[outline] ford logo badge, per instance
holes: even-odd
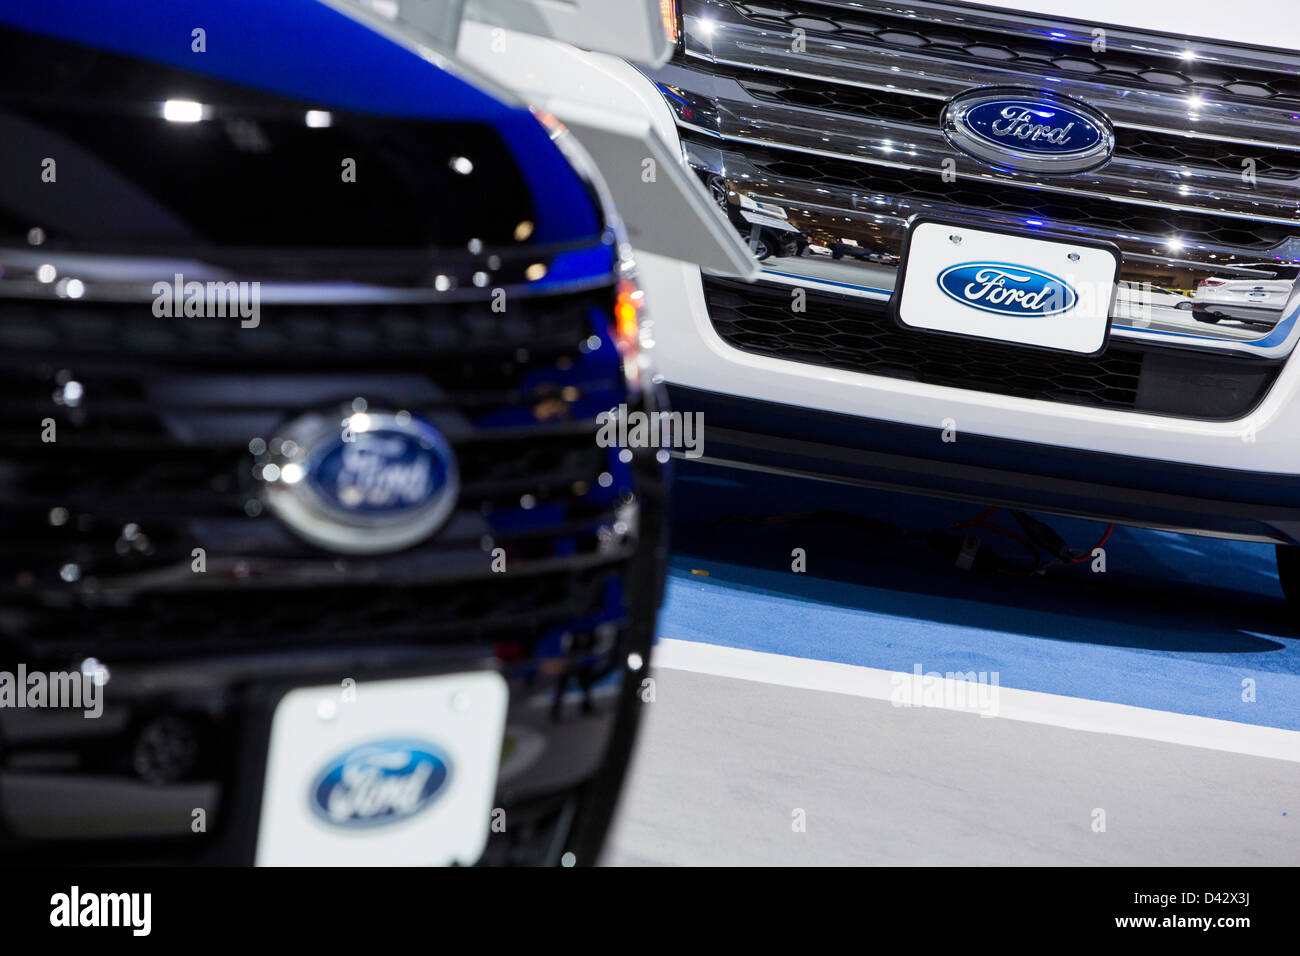
[[[1002,263],[974,262],[951,266],[941,271],[936,282],[943,293],[959,303],[981,311],[1007,316],[1028,317],[1044,317],[1068,311],[1078,302],[1078,292],[1062,279],[1041,270]]]
[[[256,444],[261,451],[253,470],[262,482],[263,495],[270,509],[295,533],[318,546],[345,553],[364,554],[397,550],[418,543],[439,528],[453,510],[460,485],[455,457],[444,436],[428,422],[408,412],[365,412],[308,415],[290,422],[269,442]]]
[[[944,134],[952,145],[985,164],[1002,170],[1052,174],[1078,173],[1098,168],[1110,159],[1115,143],[1112,125],[1103,114],[1077,101],[1049,92],[1016,88],[986,88],[962,93],[946,103],[941,120]]]
[[[342,827],[365,827],[392,824],[411,817],[428,807],[445,788],[450,774],[449,760],[431,745],[413,740],[390,740],[357,747],[329,761],[319,773],[311,786],[310,801],[314,813],[325,822]]]

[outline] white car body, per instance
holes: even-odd
[[[740,215],[749,223],[788,232],[798,232],[796,228],[789,223],[787,213],[782,207],[757,201],[746,195],[742,194],[738,196],[740,208]]]
[[[690,264],[641,251],[637,257],[653,325],[654,359],[662,380],[677,389],[868,422],[958,436],[951,450],[976,439],[1022,448],[1026,459],[1068,451],[1141,468],[1145,461],[1197,481],[1219,473],[1279,481],[1300,477],[1300,360],[1290,360],[1300,332],[1300,288],[1281,284],[1266,289],[1273,320],[1267,329],[1238,322],[1201,322],[1176,293],[1154,293],[1145,299],[1123,291],[1114,300],[1109,355],[1126,349],[1189,366],[1171,372],[1161,387],[1228,391],[1243,379],[1235,370],[1269,368],[1270,381],[1254,400],[1227,415],[1178,414],[1066,401],[804,361],[741,347],[711,317],[705,288],[723,281]],[[740,0],[678,0],[684,16],[686,53],[657,70],[545,41],[510,42],[512,57],[477,56],[474,63],[543,102],[551,97],[644,119],[689,164],[710,151],[727,161],[727,175],[739,175],[736,155],[789,160],[790,177],[816,175],[824,163],[880,181],[933,174],[935,195],[943,198],[936,123],[945,90],[961,90],[959,77],[941,91],[934,64],[943,62],[896,29],[893,40],[851,63],[843,51],[858,40],[838,21],[834,43],[818,17],[904,16],[884,1],[784,0],[746,5]],[[1126,226],[1105,221],[1108,215],[1142,218],[1161,243],[1145,255],[1159,287],[1190,288],[1204,275],[1242,275],[1241,263],[1273,256],[1228,255],[1231,243],[1251,245],[1249,232],[1265,222],[1282,262],[1300,259],[1300,219],[1296,219],[1295,182],[1266,170],[1250,185],[1234,161],[1170,166],[1147,199],[1124,187],[1123,174],[1156,165],[1136,153],[1095,172],[1043,182],[1046,197],[1072,190],[1085,201],[1107,192],[1091,238],[1125,244],[1125,264],[1134,261]],[[1247,15],[1221,5],[1100,0],[1085,9],[1055,0],[1019,0],[970,5],[970,20],[1012,10],[1002,28],[1040,31],[1056,23],[1087,70],[1089,34],[1100,65],[1137,63],[1149,33],[1164,51],[1158,65],[1172,76],[1223,56],[1239,57],[1256,71],[1286,72],[1261,45],[1300,65],[1300,23],[1289,0],[1260,0]],[[1150,140],[1154,150],[1197,146],[1208,121],[1217,124],[1207,142],[1231,140],[1248,160],[1266,146],[1269,157],[1300,161],[1300,136],[1272,120],[1256,89],[1168,92],[1167,79],[1115,92],[1079,71],[1063,78],[1078,100],[1102,110],[1128,140]],[[765,261],[758,288],[777,297],[801,288],[852,308],[855,302],[886,309],[894,284],[895,248],[880,262],[855,262],[851,281],[821,252],[844,235],[819,234],[802,214],[819,215],[814,190],[770,196],[762,179],[753,193],[757,201],[779,200],[811,243],[803,256]],[[868,121],[833,102],[814,109],[776,104],[766,87],[798,83],[806,98],[830,89],[853,105],[896,96],[888,71],[907,73],[927,54],[927,96],[916,98],[916,119]],[[1139,502],[1114,511],[1063,504],[1058,510],[1203,533],[1291,542],[1300,541],[1300,512],[1284,508],[1260,522],[1196,521],[1174,512],[1143,517]],[[1161,118],[1169,133],[1152,134],[1134,103],[1160,98],[1188,114]],[[989,189],[1018,184],[1011,175],[963,165],[961,181]],[[1013,68],[990,60],[974,64],[967,86],[976,89]],[[1182,231],[1175,220],[1240,231],[1206,244]],[[702,89],[711,109],[731,95],[737,105],[727,126],[699,107]],[[866,190],[853,193],[853,210],[865,220],[874,210]],[[772,142],[810,117],[797,146]],[[966,6],[926,2],[926,16]],[[793,10],[786,21],[763,20],[771,8]],[[771,62],[756,70],[754,50],[764,45]],[[924,34],[925,19],[913,13],[912,30]],[[820,193],[849,192],[830,183]],[[1176,282],[1161,272],[1184,270]]]
[[[1244,263],[1243,267],[1257,273],[1257,278],[1212,277],[1202,281],[1192,295],[1193,307],[1204,317],[1212,321],[1225,319],[1249,322],[1255,321],[1270,325],[1275,322],[1277,313],[1285,307],[1295,287],[1300,268],[1295,266],[1279,266],[1276,262]]]
[[[1192,296],[1161,288],[1148,284],[1122,284],[1116,289],[1115,311],[1128,308],[1133,310],[1146,309],[1179,309],[1184,310],[1192,308]]]

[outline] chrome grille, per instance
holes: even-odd
[[[1260,263],[1288,263],[1300,258],[1300,55],[931,2],[892,3],[887,0],[683,0],[684,46],[672,63],[652,74],[675,113],[688,160],[719,198],[735,207],[739,195],[780,209],[808,244],[852,253],[832,261],[783,248],[763,263],[770,280],[877,298],[889,296],[908,218],[922,212],[986,220],[992,224],[1114,241],[1124,254],[1123,280],[1186,295],[1207,277],[1260,279]],[[1061,177],[994,170],[955,150],[941,133],[939,117],[947,98],[983,85],[1047,89],[1102,110],[1117,127],[1112,161],[1098,170]],[[1190,309],[1134,307],[1140,295],[1117,302],[1113,334],[1171,345],[1282,355],[1291,350],[1298,303],[1294,293],[1286,309],[1252,323],[1196,314]]]

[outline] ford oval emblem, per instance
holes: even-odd
[[[254,466],[268,506],[294,533],[319,546],[340,552],[363,554],[397,550],[419,542],[437,530],[453,510],[460,485],[455,457],[444,436],[428,422],[408,412],[366,412],[308,415],[290,422],[269,442],[256,445],[262,452]]]
[[[959,303],[981,311],[1007,316],[1026,317],[1044,317],[1068,311],[1078,302],[1078,292],[1062,279],[1038,269],[1002,263],[972,262],[951,266],[940,272],[937,282],[943,293]]]
[[[1053,174],[1077,173],[1098,168],[1110,159],[1115,143],[1112,125],[1102,113],[1077,101],[1048,92],[1010,87],[979,89],[960,94],[948,102],[942,114],[942,129],[950,144],[986,164],[1003,170]]]
[[[430,744],[412,740],[386,740],[354,748],[328,762],[320,771],[311,786],[310,803],[316,815],[328,823],[343,827],[367,827],[395,823],[413,816],[428,807],[446,787],[451,770],[448,758]]]

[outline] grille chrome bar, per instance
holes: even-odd
[[[1155,64],[1184,64],[1183,54],[1190,50],[1198,63],[1232,65],[1290,78],[1297,88],[1295,97],[1249,97],[1191,82],[1178,87],[1141,81],[1126,85],[1037,63],[1029,66],[973,56],[953,57],[951,47],[901,45],[889,30],[857,33],[820,27],[814,14],[831,8],[848,9],[847,5],[813,0],[748,6],[791,9],[792,17],[744,16],[732,0],[690,0],[683,11],[687,55],[734,66],[886,90],[902,95],[943,100],[972,87],[991,85],[1037,85],[1049,80],[1055,92],[1080,99],[1104,111],[1117,125],[1300,150],[1294,117],[1300,104],[1300,56],[1273,51],[1257,52],[1206,41],[1162,41],[1106,27],[1107,53],[1085,55],[1101,57],[1126,51],[1140,51]],[[928,25],[972,32],[972,11],[943,4],[921,2],[910,4],[906,15],[893,3],[862,2],[851,8],[868,15],[888,11],[915,29]],[[1004,20],[998,35],[1019,37],[1065,33],[1060,21],[1017,16]],[[1063,45],[1090,50],[1092,25],[1078,26],[1057,40]],[[803,29],[803,49],[795,52],[793,29]]]
[[[0,246],[0,299],[56,300],[67,297],[53,279],[76,280],[81,288],[76,297],[86,302],[149,303],[158,298],[157,284],[176,281],[208,283],[257,282],[260,301],[267,304],[365,304],[390,305],[479,301],[484,287],[504,288],[511,297],[574,293],[610,284],[607,276],[580,275],[556,280],[550,277],[553,271],[563,275],[565,258],[602,255],[608,244],[604,241],[515,249],[477,247],[475,252],[412,253],[406,250],[334,250],[267,251],[255,256],[223,249],[187,257],[37,249]],[[321,271],[304,278],[302,263],[305,259]],[[340,277],[322,281],[321,274]]]
[[[795,215],[804,212],[833,217],[860,217],[881,225],[882,239],[901,243],[909,217],[923,212],[950,218],[970,217],[971,210],[958,202],[916,197],[904,197],[895,193],[822,184],[779,175],[755,165],[752,158],[734,147],[719,147],[688,138],[684,145],[691,166],[760,187],[749,192],[755,199],[780,205]],[[1070,222],[1067,228],[1083,237],[1117,243],[1126,258],[1192,268],[1211,268],[1248,275],[1250,270],[1231,264],[1259,258],[1260,250],[1241,245],[1210,242],[1181,250],[1177,256],[1164,250],[1169,235],[1150,232],[1117,232],[1114,226],[1100,226]],[[979,217],[995,224],[1014,227],[1026,224],[1019,214],[982,209]]]
[[[954,156],[937,123],[929,127],[837,114],[829,123],[824,111],[801,109],[767,103],[754,97],[737,81],[679,68],[668,68],[656,74],[659,81],[673,87],[682,99],[671,99],[680,125],[729,140],[940,175],[944,160]],[[996,172],[964,158],[958,162],[957,176],[974,176],[1033,189],[1088,196],[1128,203],[1215,214],[1300,227],[1300,190],[1294,182],[1257,176],[1255,187],[1248,186],[1239,175],[1220,169],[1180,169],[1167,163],[1116,157],[1102,169],[1065,178]],[[685,112],[702,113],[712,122],[707,126],[685,119]],[[711,86],[713,94],[705,99],[693,91]]]

